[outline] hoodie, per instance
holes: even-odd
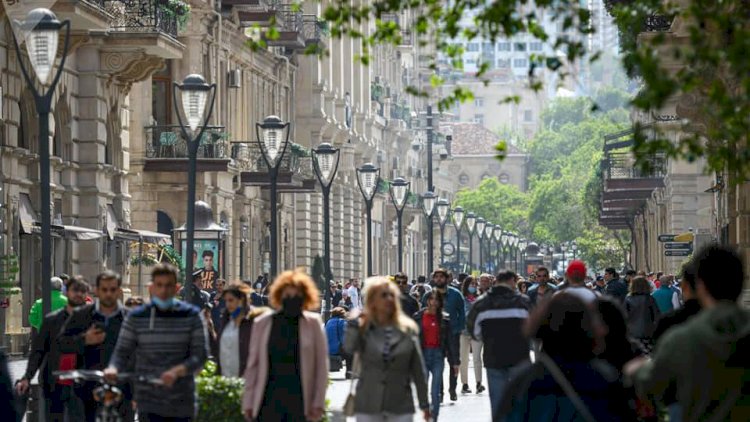
[[[683,421],[714,420],[746,421],[750,419],[750,337],[750,313],[735,303],[723,302],[703,311],[683,324],[670,330],[658,341],[653,359],[634,374],[634,383],[640,396],[651,394],[660,399],[668,389],[675,388],[677,399],[683,409]]]

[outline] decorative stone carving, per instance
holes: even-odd
[[[102,71],[108,75],[107,87],[116,86],[122,96],[127,95],[133,83],[143,81],[154,73],[163,69],[165,65],[165,61],[163,58],[150,55],[142,50],[127,52],[121,51],[111,52],[103,51],[101,54],[101,61]]]
[[[123,211],[123,220],[122,225],[123,223],[124,228],[129,229],[131,228],[131,210],[128,208],[124,208]]]

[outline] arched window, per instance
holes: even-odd
[[[108,112],[106,125],[107,135],[105,147],[105,164],[113,165],[116,167],[122,167],[119,162],[119,158],[121,155],[117,152],[121,150],[120,143],[121,130],[122,128],[119,117],[119,104],[115,101]]]
[[[67,94],[63,90],[63,94],[59,96],[58,100],[55,105],[54,112],[54,118],[55,126],[53,142],[53,155],[62,158],[63,161],[72,161],[72,147],[71,112],[68,103]]]
[[[36,152],[38,140],[38,116],[36,112],[35,101],[32,93],[27,87],[22,93],[18,103],[20,114],[20,119],[17,134],[17,147],[28,149],[32,152]]]

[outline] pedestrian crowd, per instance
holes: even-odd
[[[625,271],[622,279],[615,268],[608,268],[598,277],[580,260],[570,262],[562,279],[552,278],[548,269],[542,266],[524,279],[509,269],[475,276],[439,270],[410,282],[406,273],[329,284],[323,293],[304,271],[284,271],[272,281],[262,275],[253,284],[216,279],[212,287],[198,277],[193,285],[181,289],[177,269],[164,263],[153,267],[147,300],[131,296],[123,305],[120,275],[106,270],[90,284],[81,276],[51,279],[53,313],[41,315],[41,302],[33,304],[29,320],[34,330],[26,372],[11,391],[1,391],[0,398],[27,394],[37,371],[46,409],[46,421],[97,421],[97,402],[90,398],[98,383],[73,383],[55,378],[55,370],[97,369],[124,392],[117,410],[124,421],[190,421],[196,416],[196,376],[208,358],[216,362],[218,375],[245,379],[244,393],[238,407],[250,421],[317,421],[325,416],[329,372],[344,369],[351,386],[343,410],[359,422],[412,421],[417,410],[423,420],[437,421],[444,398],[443,371],[448,370],[447,396],[455,403],[460,395],[488,393],[493,421],[660,421],[667,414],[670,421],[750,421],[750,314],[738,304],[745,276],[742,259],[730,247],[710,246],[697,252],[678,275]],[[158,377],[160,384],[122,382],[117,376],[128,371]],[[473,362],[473,384],[469,376],[469,356]],[[178,299],[188,292],[189,302]]]

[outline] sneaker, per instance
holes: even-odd
[[[481,383],[478,383],[476,389],[477,394],[479,394],[485,391],[485,387],[483,387]]]
[[[471,393],[471,389],[470,391],[468,384],[463,384],[462,391],[461,389],[462,394],[469,394]]]
[[[450,394],[450,400],[456,402],[458,398],[456,393],[455,391],[451,391]]]

